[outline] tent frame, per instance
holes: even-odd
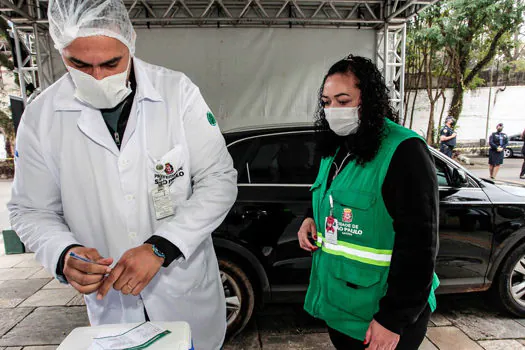
[[[390,100],[401,118],[404,118],[404,85],[406,34],[406,24],[409,19],[439,0],[336,0],[330,1],[312,0],[123,0],[134,26],[150,28],[154,27],[167,28],[177,27],[192,28],[328,28],[371,30],[376,31],[376,62],[383,74],[390,93]],[[25,104],[31,101],[26,96],[26,80],[41,90],[54,82],[53,56],[57,54],[52,47],[52,41],[47,29],[47,0],[0,0],[0,15],[11,23],[14,38],[21,93]],[[30,50],[31,56],[29,64],[21,62],[21,48],[23,44]]]

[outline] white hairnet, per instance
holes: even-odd
[[[77,38],[95,36],[99,35],[111,37],[119,40],[128,47],[131,55],[134,55],[136,35],[125,7],[121,0],[49,0],[48,14],[50,33],[57,49],[61,51]]]

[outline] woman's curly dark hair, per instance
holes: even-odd
[[[318,105],[315,117],[315,123],[318,138],[317,143],[318,151],[322,157],[333,156],[338,147],[346,144],[352,160],[356,160],[359,165],[363,165],[372,160],[376,156],[384,136],[385,117],[397,123],[398,118],[390,104],[387,92],[387,87],[381,74],[373,62],[369,59],[358,56],[349,55],[348,57],[334,64],[327,73],[320,88]],[[337,135],[330,128],[325,116],[322,98],[324,87],[327,79],[331,76],[337,74],[350,74],[354,75],[358,79],[357,87],[361,91],[360,122],[358,130],[355,134],[343,137]]]

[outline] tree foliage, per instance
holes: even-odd
[[[523,21],[525,5],[523,0],[442,0],[422,13],[419,19],[415,19],[409,29],[407,42],[416,48],[410,48],[408,52],[418,52],[424,55],[426,51],[430,53],[430,65],[420,70],[419,74],[428,75],[428,69],[434,82],[430,89],[443,89],[435,79],[439,80],[440,71],[445,68],[442,82],[449,79],[447,83],[453,87],[453,96],[448,114],[458,119],[462,110],[464,92],[469,89],[474,89],[485,82],[479,76],[480,72],[493,62],[494,58],[506,56],[508,61],[513,63],[516,68],[523,68],[523,64],[519,62],[525,50],[521,40],[522,35],[520,31]],[[414,25],[419,21],[423,25]]]

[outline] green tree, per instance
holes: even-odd
[[[439,3],[410,22],[408,26],[407,37],[407,70],[412,78],[409,82],[410,86],[414,89],[414,99],[412,100],[410,128],[412,127],[413,115],[415,108],[415,101],[422,81],[429,100],[429,118],[426,135],[427,143],[432,144],[436,142],[436,130],[439,128],[444,111],[442,108],[439,125],[436,129],[435,118],[436,107],[439,100],[443,98],[443,107],[445,102],[445,90],[449,76],[450,66],[451,61],[445,49],[445,45],[439,27],[434,24],[440,18],[442,9]]]
[[[420,73],[423,71],[424,63],[421,45],[417,33],[421,30],[422,22],[419,16],[417,16],[407,24],[406,61],[406,86],[404,99],[405,107],[405,115],[403,119],[403,126],[406,126],[407,121],[410,120],[408,128],[412,129],[413,125],[416,99],[419,93],[419,89],[423,75]],[[408,113],[410,109],[410,118]]]
[[[15,133],[14,126],[12,118],[2,111],[0,111],[0,133],[4,134],[5,142],[5,146],[6,154],[7,158],[14,158],[14,149]]]
[[[451,60],[452,67],[451,72],[454,88],[449,114],[458,119],[462,110],[464,91],[473,87],[472,84],[476,82],[479,74],[494,58],[503,48],[506,43],[505,37],[510,33],[515,33],[523,21],[523,17],[525,6],[523,1],[507,0],[445,0],[439,8],[439,14],[435,18],[435,25],[439,28],[440,36],[437,40],[442,42]]]

